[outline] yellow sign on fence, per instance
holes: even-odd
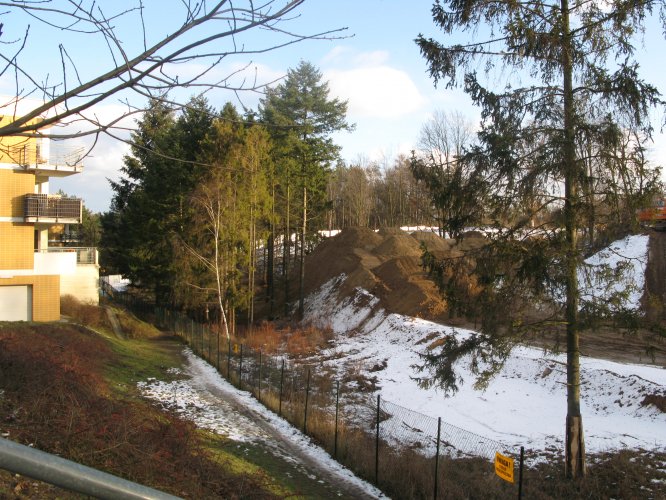
[[[495,471],[498,476],[503,479],[509,482],[514,483],[514,460],[501,454],[496,451],[495,462]]]

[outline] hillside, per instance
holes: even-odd
[[[311,255],[310,268],[318,271],[310,283],[312,291],[307,302],[306,320],[332,329],[336,335],[330,347],[311,360],[340,373],[351,370],[361,373],[383,397],[391,402],[432,417],[441,416],[446,422],[485,437],[499,441],[514,449],[525,446],[535,459],[550,450],[561,451],[565,416],[565,356],[553,350],[557,345],[558,338],[534,338],[531,346],[516,347],[508,358],[502,371],[484,387],[476,387],[476,368],[467,357],[454,365],[459,377],[458,391],[452,394],[432,386],[419,385],[418,379],[431,376],[430,369],[420,370],[425,354],[434,352],[449,338],[460,340],[476,334],[471,329],[446,325],[445,304],[437,297],[418,266],[418,234],[373,233],[354,228],[326,242]],[[619,332],[610,324],[582,336],[582,396],[587,448],[592,453],[628,449],[663,450],[666,441],[666,352],[663,338],[651,331]],[[647,237],[633,237],[599,254],[596,259],[630,259],[634,283],[643,283],[647,254]],[[437,242],[439,252],[455,252],[456,248],[448,242]],[[604,289],[586,289],[585,293],[604,294]],[[475,236],[461,244],[478,244]],[[640,294],[634,298],[636,308],[641,304]],[[437,241],[437,236],[429,235],[430,241]]]
[[[117,312],[126,340],[113,337],[103,309],[91,306],[77,307],[77,320],[93,326],[95,330],[73,323],[34,324],[22,323],[0,323],[0,436],[113,474],[185,498],[243,498],[328,497],[331,491],[331,481],[322,481],[287,453],[271,454],[260,444],[247,441],[232,433],[213,433],[144,398],[139,387],[143,383],[157,380],[176,383],[188,377],[181,369],[184,361],[182,344],[122,311]],[[11,474],[0,469],[0,499],[66,499],[83,497],[31,479]]]
[[[459,243],[441,238],[431,231],[415,231],[410,233],[397,229],[381,229],[376,232],[368,228],[346,228],[338,235],[322,242],[306,259],[306,293],[312,293],[326,283],[342,274],[346,276],[341,288],[337,290],[339,299],[348,296],[357,287],[363,288],[379,298],[383,306],[391,312],[432,320],[448,320],[447,308],[436,287],[421,267],[422,244],[433,253],[443,255],[459,254],[463,250],[480,247],[484,242],[483,236],[473,232]]]
[[[347,228],[337,235],[322,242],[306,259],[306,294],[317,294],[322,286],[343,275],[334,291],[335,302],[343,302],[356,294],[356,287],[365,290],[378,300],[377,307],[388,312],[463,328],[474,328],[474,321],[459,317],[451,318],[446,303],[421,266],[422,245],[437,256],[461,256],[465,251],[482,246],[486,242],[480,233],[471,232],[459,242],[442,238],[431,231],[405,231],[398,229],[381,229],[376,232],[368,228]],[[630,335],[612,328],[600,327],[595,332],[582,332],[581,343],[584,354],[622,362],[650,362],[666,367],[666,340],[660,334],[646,330],[640,330]],[[641,300],[641,306],[651,320],[658,324],[666,320],[666,233],[650,233],[649,252],[644,271],[645,292]],[[553,348],[561,344],[562,340],[552,334],[532,338],[531,342],[534,346]]]

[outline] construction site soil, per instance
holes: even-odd
[[[368,228],[346,228],[337,235],[322,242],[306,259],[305,293],[309,294],[330,280],[343,274],[347,277],[338,292],[337,300],[353,294],[357,287],[363,288],[379,298],[386,311],[429,320],[444,324],[465,328],[474,328],[474,318],[451,318],[445,301],[420,264],[424,246],[437,257],[461,256],[467,251],[485,245],[486,241],[482,234],[475,232],[468,233],[459,241],[445,239],[430,231],[417,231],[409,233],[397,228],[382,229],[375,231]],[[603,358],[621,362],[646,363],[666,367],[666,338],[663,333],[666,322],[666,233],[651,232],[643,306],[647,322],[651,327],[629,332],[608,325],[581,333],[581,351],[583,355]],[[534,334],[529,342],[540,347],[557,350],[565,347],[564,333],[551,333],[547,335]]]

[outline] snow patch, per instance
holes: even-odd
[[[274,453],[289,461],[298,461],[288,451],[281,447],[266,429],[269,428],[319,467],[335,478],[335,484],[343,483],[352,485],[372,497],[385,498],[381,491],[359,478],[332,458],[321,448],[315,445],[308,437],[266,408],[248,393],[237,389],[222,378],[215,368],[193,354],[191,350],[184,349],[188,367],[187,373],[191,378],[170,382],[164,382],[153,379],[137,384],[143,395],[158,402],[165,407],[172,410],[201,427],[212,431],[241,443],[260,443],[267,446]],[[260,420],[265,425],[258,425]],[[243,408],[242,412],[236,408]]]
[[[538,348],[515,347],[500,373],[481,391],[473,387],[475,378],[466,359],[460,360],[455,367],[462,380],[457,393],[448,396],[435,387],[424,389],[415,380],[422,375],[416,368],[423,363],[422,356],[433,342],[450,336],[461,339],[477,333],[424,320],[388,313],[379,306],[379,299],[365,290],[357,289],[355,294],[337,303],[333,298],[346,277],[342,275],[325,284],[307,300],[306,320],[330,327],[336,334],[333,346],[321,352],[322,363],[340,374],[360,366],[367,377],[374,378],[383,399],[434,418],[441,416],[445,422],[512,447],[524,446],[531,450],[562,449],[566,411],[566,356],[547,354]],[[641,406],[644,397],[649,394],[666,394],[666,370],[653,366],[617,363],[600,359],[581,357],[581,398],[587,450],[592,453],[628,448],[663,449],[666,442],[666,415],[653,406]],[[647,253],[647,236],[633,236],[594,256],[589,262],[610,264],[629,259],[634,282],[642,285]],[[603,289],[591,287],[586,292],[602,297]],[[640,297],[632,294],[631,303],[636,308]]]

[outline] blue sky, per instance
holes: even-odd
[[[478,112],[462,92],[434,88],[414,40],[419,33],[439,37],[430,15],[432,0],[308,0],[298,9],[298,16],[284,26],[300,34],[321,32],[346,27],[346,31],[340,33],[344,38],[333,40],[307,40],[266,54],[239,57],[226,63],[228,70],[249,64],[247,73],[269,81],[282,76],[302,59],[311,62],[321,70],[330,87],[331,96],[349,100],[348,120],[357,126],[354,132],[336,134],[335,141],[342,146],[342,157],[349,162],[365,159],[390,164],[398,153],[407,153],[414,148],[421,127],[435,110],[460,110],[476,123],[478,119]],[[52,182],[51,192],[61,188],[70,194],[82,197],[87,207],[95,211],[104,211],[108,209],[112,193],[106,178],[116,179],[128,146],[106,138],[99,143],[85,163],[86,168],[83,174]],[[657,36],[649,34],[646,45],[641,50],[642,74],[666,94],[666,74],[663,67],[662,56],[666,47],[659,29],[653,29]],[[63,39],[81,72],[90,75],[109,69],[110,61],[103,56],[106,49],[96,41],[81,43],[79,39]],[[180,19],[177,13],[179,2],[150,2],[146,5],[157,10],[146,12],[148,33],[155,39],[168,31]],[[37,68],[58,60],[43,50],[43,45],[36,43],[29,59]],[[218,92],[210,95],[210,103],[218,109],[228,100],[240,106],[233,95]],[[129,48],[140,32],[131,22],[120,28]],[[270,40],[266,34],[256,32],[248,35],[243,41],[249,47]],[[657,135],[653,155],[655,161],[665,157],[664,135]],[[242,104],[253,109],[257,107],[259,95],[241,94]],[[110,100],[96,110],[101,117],[118,109],[116,102]],[[6,93],[11,87],[9,82],[0,80],[0,93]],[[655,125],[659,126],[663,117],[657,115]]]

